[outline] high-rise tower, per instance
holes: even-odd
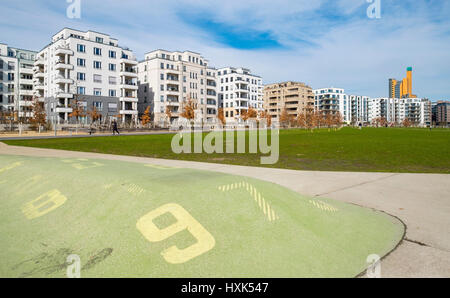
[[[407,73],[406,77],[401,80],[392,79],[394,78],[389,79],[389,93],[388,93],[390,98],[416,98],[417,96],[413,94],[412,93],[412,67],[407,67]]]

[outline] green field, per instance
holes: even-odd
[[[337,171],[394,172],[429,173],[450,173],[450,129],[435,129],[431,130],[415,128],[365,128],[361,130],[350,128],[344,128],[337,131],[324,129],[311,132],[299,129],[285,130],[280,131],[280,157],[278,162],[270,167],[304,170]],[[172,152],[171,145],[172,135],[148,135],[144,136],[129,136],[86,138],[4,141],[5,143],[13,145],[115,154],[158,158],[191,160],[196,161],[254,166],[260,166],[260,154],[182,154],[178,155]]]
[[[81,262],[81,277],[354,277],[367,267],[366,259],[371,253],[383,256],[395,248],[404,235],[404,226],[399,220],[384,213],[332,200],[306,197],[277,185],[253,179],[219,173],[106,160],[40,158],[17,156],[0,156],[0,277],[65,277],[68,255],[79,255]]]

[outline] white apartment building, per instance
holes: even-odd
[[[428,99],[414,98],[397,99],[391,98],[373,98],[369,100],[369,122],[373,123],[376,118],[384,118],[388,123],[401,124],[407,118],[414,125],[425,127],[431,125],[431,103]]]
[[[367,96],[351,95],[347,96],[349,97],[351,105],[351,115],[350,119],[349,119],[351,123],[357,124],[362,123],[360,124],[368,123],[369,121],[369,104],[370,98]]]
[[[217,73],[216,69],[210,68],[206,59],[201,54],[190,51],[168,51],[159,49],[146,54],[144,61],[139,62],[138,69],[139,93],[139,111],[141,115],[149,105],[153,115],[154,121],[157,125],[164,126],[180,119],[184,104],[190,99],[194,102],[195,108],[195,119],[212,123],[217,121],[218,100],[217,95]]]
[[[44,99],[48,116],[51,121],[61,124],[77,121],[69,116],[75,103],[82,107],[86,113],[95,109],[100,115],[100,121],[104,123],[114,120],[125,122],[138,122],[137,101],[137,73],[136,68],[138,63],[132,52],[128,49],[120,47],[117,40],[106,34],[90,31],[85,32],[68,28],[64,28],[52,37],[51,43],[38,53],[34,66],[35,73],[34,86],[38,97]],[[90,121],[89,115],[83,118],[85,122]]]
[[[341,88],[328,88],[316,89],[313,91],[315,100],[315,109],[321,112],[325,115],[328,114],[335,115],[339,113],[343,118],[344,122],[350,124],[352,120],[351,118],[352,114],[352,108],[350,98],[346,93],[345,95],[345,90]]]
[[[219,105],[223,110],[226,121],[234,122],[235,121],[240,122],[242,111],[247,110],[251,107],[258,112],[264,110],[263,89],[264,88],[262,78],[251,73],[250,69],[242,68],[226,67],[217,70],[218,78]]]
[[[35,51],[26,50],[10,47],[8,45],[0,43],[0,109],[7,111],[14,112],[14,119],[21,121],[27,121],[32,115],[33,85],[33,65],[36,53]]]

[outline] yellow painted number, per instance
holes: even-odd
[[[215,240],[213,236],[181,206],[177,204],[171,203],[160,207],[150,212],[138,220],[136,227],[149,242],[157,242],[162,241],[186,229],[196,238],[197,242],[194,244],[186,248],[181,250],[174,246],[168,248],[161,252],[161,254],[166,261],[172,264],[179,264],[184,263],[212,249],[215,245]],[[153,220],[166,213],[171,213],[178,221],[164,229],[160,229],[154,224]]]
[[[25,204],[22,208],[24,215],[30,220],[44,215],[54,210],[64,204],[67,199],[64,195],[62,195],[59,191],[55,189],[45,193],[40,196],[36,199],[32,201]]]

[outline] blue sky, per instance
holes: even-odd
[[[345,88],[347,93],[381,97],[387,96],[387,80],[391,77],[400,79],[405,76],[406,66],[414,66],[414,93],[421,97],[427,97],[433,100],[450,99],[450,0],[381,0],[381,19],[368,19],[366,11],[370,4],[365,0],[219,0],[165,0],[140,1],[136,0],[81,0],[81,19],[70,19],[66,17],[67,0],[28,0],[12,1],[0,0],[0,41],[16,47],[39,50],[49,43],[51,36],[64,27],[107,33],[118,39],[121,45],[131,48],[140,60],[146,52],[159,48],[171,50],[192,50],[203,54],[214,67],[231,66],[245,66],[262,77],[265,83],[293,80],[305,82],[314,88],[331,87]]]

